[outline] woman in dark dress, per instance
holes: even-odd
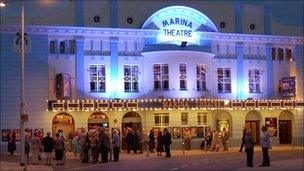
[[[164,151],[163,142],[163,138],[162,131],[159,131],[157,139],[157,150],[156,148],[157,154],[158,156],[162,156],[162,152]]]
[[[154,138],[154,134],[152,129],[151,128],[149,135],[149,151],[152,153],[154,153],[155,146],[154,143],[155,145]]]
[[[16,150],[16,146],[15,139],[16,139],[15,132],[12,130],[11,129],[7,136],[8,142],[8,152],[12,155],[14,155],[14,151]]]

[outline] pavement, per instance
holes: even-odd
[[[254,168],[249,168],[239,164],[241,166],[237,170],[241,171],[244,170],[286,170],[290,171],[295,170],[303,170],[304,166],[303,165],[304,162],[303,157],[303,146],[294,146],[296,147],[288,146],[275,146],[270,150],[270,154],[279,154],[282,152],[282,157],[277,158],[275,161],[271,161],[271,167],[259,167],[256,163]],[[90,168],[96,167],[96,165],[89,164],[85,164],[81,163],[79,159],[75,159],[72,154],[68,153],[66,157],[66,162],[65,166],[58,166],[54,165],[56,162],[52,160],[54,166],[45,166],[43,161],[39,161],[39,165],[27,165],[26,170],[34,170],[32,171],[40,170],[44,171],[45,170],[91,170]],[[213,156],[223,156],[227,155],[236,156],[240,156],[238,150],[240,149],[237,147],[231,147],[227,153],[222,151],[215,153],[215,152],[196,150],[187,151],[179,150],[172,150],[171,153],[173,157],[179,158],[185,158],[191,160],[191,156],[196,156],[205,158],[206,155]],[[13,156],[6,154],[1,154],[0,171],[14,171],[25,170],[25,166],[20,166],[20,156],[18,153]],[[159,160],[154,152],[148,158],[144,155],[135,155],[129,154],[122,152],[120,156],[120,161],[132,162],[136,164],[136,163],[140,163],[147,159]],[[102,168],[110,168],[113,166],[112,162],[106,164],[102,164]],[[254,152],[261,153],[261,148],[256,147]],[[217,169],[210,169],[213,170],[220,170],[225,169],[225,165],[224,167],[217,167]],[[187,169],[182,166],[179,168],[172,168],[178,170],[183,170]],[[292,152],[297,152],[297,158],[289,156],[293,156]],[[290,153],[284,157],[284,153]],[[245,154],[244,151],[242,157],[244,158]],[[210,157],[210,162],[212,162],[212,157]],[[131,170],[136,170],[136,167],[133,169]],[[171,169],[165,169],[166,170],[173,170]],[[188,170],[192,170],[189,167]]]

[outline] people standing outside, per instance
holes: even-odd
[[[213,127],[212,133],[212,137],[213,135],[212,140],[212,144],[211,142],[212,146],[211,151],[219,152],[217,151],[220,149],[219,138],[219,134]]]
[[[254,143],[251,131],[250,129],[247,129],[245,133],[244,139],[245,151],[247,155],[247,167],[253,167],[253,155],[254,147]]]
[[[109,136],[106,130],[103,129],[101,132],[100,145],[102,153],[102,162],[104,163],[108,163],[108,156],[110,144]]]
[[[190,129],[186,128],[184,132],[183,131],[184,136],[185,150],[190,150],[191,148],[191,133]]]
[[[16,149],[16,141],[15,143],[16,137],[15,132],[11,129],[9,133],[7,134],[8,144],[8,152],[12,155],[14,155],[14,153]]]
[[[119,134],[117,130],[114,130],[113,137],[113,152],[114,160],[113,160],[114,162],[119,161],[119,157],[120,145],[120,139]]]
[[[132,129],[131,128],[127,128],[126,140],[127,148],[127,153],[130,153],[130,151],[133,147],[133,138]]]
[[[221,133],[221,137],[223,148],[224,148],[223,151],[228,151],[227,148],[228,136],[229,138],[228,131],[227,132],[226,128],[223,128],[222,132]]]
[[[24,149],[25,147],[25,152],[26,160],[27,164],[30,164],[29,161],[30,145],[31,143],[31,136],[30,132],[28,128],[26,128],[25,131],[25,145]]]
[[[138,133],[139,139],[139,154],[142,154],[143,152],[144,147],[145,149],[144,143],[145,139],[144,138],[144,130],[140,129],[139,129]]]
[[[72,149],[74,156],[74,158],[78,158],[77,157],[78,152],[79,154],[80,148],[79,138],[80,140],[79,136],[80,137],[77,132],[74,134],[74,136],[72,142]]]
[[[149,147],[149,131],[148,130],[144,130],[143,132],[144,146],[144,147],[146,151],[146,157],[148,157],[150,152]]]
[[[133,148],[134,154],[137,154],[137,151],[139,147],[139,140],[138,131],[137,130],[133,130],[133,134],[132,132],[133,136]]]
[[[95,136],[95,132],[92,131],[91,130],[89,139],[90,143],[91,155],[92,159],[92,163],[96,163],[98,160],[98,153],[99,155],[98,148],[98,144],[99,144],[96,134]]]
[[[242,152],[244,145],[244,137],[246,133],[246,128],[244,125],[242,135],[242,142],[239,152]]]
[[[270,166],[269,152],[270,144],[270,136],[267,130],[267,127],[266,126],[262,126],[261,131],[262,129],[262,132],[260,138],[260,143],[262,148],[263,156],[263,161],[261,165],[259,166],[263,167],[266,166]]]
[[[64,141],[62,137],[58,135],[60,134],[58,133],[56,133],[54,142],[55,156],[57,163],[57,165],[63,165],[63,159],[64,145]]]
[[[164,130],[163,141],[165,148],[166,156],[164,157],[171,157],[170,148],[171,143],[172,145],[171,136],[171,135],[167,129],[166,127]]]
[[[160,131],[158,132],[157,143],[157,147],[156,152],[157,150],[157,156],[162,156],[162,152],[164,151],[163,142],[163,138],[164,140],[162,133],[162,131]]]
[[[155,146],[154,137],[153,129],[151,129],[149,135],[149,151],[152,153],[154,153]]]
[[[80,153],[81,162],[84,163],[88,163],[89,159],[89,146],[90,144],[88,134],[83,131],[80,139],[81,155]]]
[[[49,132],[47,132],[47,136],[43,138],[42,142],[44,155],[45,157],[45,161],[46,159],[45,165],[49,165],[49,166],[53,165],[51,163],[52,157],[52,153],[54,145],[54,141],[52,137],[50,135],[52,134]]]
[[[38,165],[38,161],[39,151],[42,147],[40,139],[38,136],[38,135],[35,131],[34,136],[31,141],[31,147],[32,155],[32,159],[33,165]]]

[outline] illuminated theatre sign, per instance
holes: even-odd
[[[157,38],[157,43],[165,43],[180,44],[183,40],[191,44],[199,45],[199,38],[196,33],[199,32],[218,32],[218,31],[214,24],[207,16],[200,12],[192,8],[187,7],[183,6],[170,6],[172,7],[167,7],[160,10],[156,12],[148,18],[144,24],[143,24],[142,28],[147,29],[156,29],[160,30],[160,34]]]

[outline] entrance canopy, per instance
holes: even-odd
[[[218,32],[218,31],[214,23],[205,15],[197,10],[189,7],[181,6],[171,6],[162,9],[156,12],[149,17],[145,22],[142,27],[144,29],[154,29],[162,31],[157,38],[157,43],[179,44],[182,42],[186,42],[190,44],[200,45],[200,40],[196,32]]]

